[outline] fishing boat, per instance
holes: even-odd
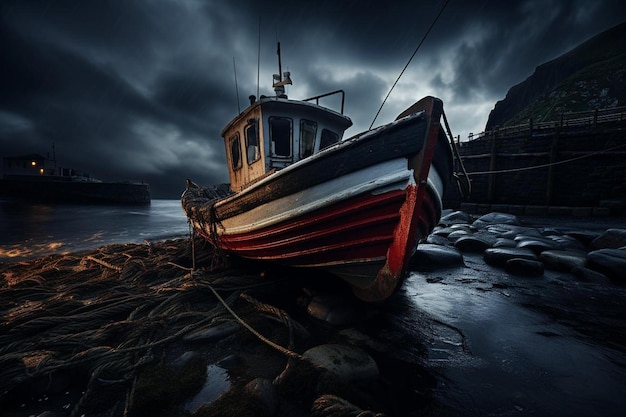
[[[230,183],[205,187],[188,180],[181,199],[183,208],[195,232],[221,250],[246,258],[271,262],[292,267],[317,268],[346,280],[358,298],[372,302],[385,300],[401,285],[411,258],[421,240],[426,238],[441,218],[443,194],[452,174],[453,165],[451,145],[441,120],[445,120],[442,101],[433,97],[425,97],[400,114],[395,121],[342,140],[345,131],[353,123],[344,113],[345,92],[340,90],[302,100],[292,100],[285,95],[284,85],[291,84],[290,73],[280,74],[280,69],[273,82],[275,96],[250,97],[250,105],[230,121],[221,132],[224,140]],[[335,110],[319,105],[320,99],[334,95],[341,97],[341,109]]]

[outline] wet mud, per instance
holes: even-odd
[[[286,270],[224,257],[199,240],[192,243],[185,239],[146,244],[108,245],[97,250],[0,265],[0,406],[5,416],[347,416],[353,416],[618,415],[626,404],[622,394],[626,389],[626,287],[607,281],[585,281],[570,272],[547,269],[539,276],[515,274],[485,262],[484,255],[473,246],[455,258],[444,252],[430,267],[413,270],[398,293],[382,305],[358,302],[342,282],[314,271]],[[347,352],[330,367],[307,359],[313,350],[335,351]]]

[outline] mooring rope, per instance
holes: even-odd
[[[207,284],[207,286],[228,312],[243,326],[261,341],[283,354],[291,358],[303,360],[309,362],[305,357],[282,346],[268,339],[261,334],[241,318],[237,314],[223,299],[215,289],[211,285]]]
[[[487,171],[471,172],[466,174],[467,176],[482,175],[497,174],[518,172],[549,167],[568,163],[587,158],[600,154],[626,147],[626,144],[622,144],[617,146],[594,152],[584,155],[572,158],[566,160],[533,166],[527,167],[499,170]]]
[[[424,35],[420,42],[404,67],[393,84],[382,103],[374,117],[370,125],[369,129],[371,129],[377,118],[382,109],[390,95],[414,57],[424,42],[443,12],[447,5],[450,0],[446,0],[439,12]]]

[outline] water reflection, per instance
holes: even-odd
[[[0,202],[0,261],[11,259],[15,260],[33,258],[53,253],[60,254],[82,250],[92,249],[104,245],[114,243],[140,243],[145,240],[158,240],[185,236],[188,232],[187,221],[178,200],[154,200],[150,206],[103,206],[35,204],[5,200]]]
[[[428,282],[424,275],[414,274],[405,283],[406,291],[416,311],[425,312],[438,321],[433,326],[434,339],[429,346],[429,364],[442,374],[436,396],[442,404],[452,405],[464,416],[501,415],[566,415],[571,416],[612,415],[622,409],[626,403],[622,395],[626,388],[626,374],[609,359],[614,354],[603,346],[583,341],[573,328],[564,326],[549,317],[526,307],[529,302],[542,303],[542,292],[563,290],[558,287],[541,287],[536,298],[529,300],[524,294],[524,287],[544,284],[510,277],[503,272],[474,265],[474,268],[461,267],[444,273],[440,280]],[[458,344],[465,339],[467,350]]]

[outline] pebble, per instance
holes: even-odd
[[[544,263],[545,267],[552,270],[568,272],[577,267],[584,267],[587,261],[587,256],[586,252],[569,250],[548,250],[541,253],[540,258]]]
[[[552,235],[547,237],[554,241],[563,249],[571,249],[584,251],[586,250],[583,244],[578,240],[572,236],[564,235],[560,236]]]
[[[329,394],[324,394],[315,400],[312,405],[310,417],[337,417],[344,416],[367,417],[382,417],[385,415],[369,411],[363,410],[355,405],[340,397]]]
[[[481,236],[475,235],[469,235],[461,237],[454,242],[454,246],[463,252],[481,253],[491,246],[495,241],[495,237],[493,243]]]
[[[464,265],[463,257],[459,249],[453,247],[434,245],[436,244],[421,244],[418,247],[416,252],[411,261],[411,268],[418,271],[427,271],[438,268],[454,267]]]
[[[170,368],[175,371],[179,371],[183,369],[189,365],[192,361],[201,359],[200,353],[193,351],[186,351],[173,361],[169,365]]]
[[[450,233],[447,237],[450,241],[455,242],[461,238],[473,235],[470,231],[462,230],[454,230],[454,231]]]
[[[601,249],[593,251],[588,254],[588,259],[587,266],[591,269],[595,270],[604,274],[612,280],[621,283],[626,283],[626,250],[607,248],[609,249]]]
[[[448,227],[437,227],[432,231],[431,235],[446,237],[450,236],[448,235],[456,230]]]
[[[426,243],[435,245],[448,246],[452,245],[452,242],[446,237],[432,234],[427,237],[426,242]]]
[[[539,254],[545,251],[558,248],[558,244],[554,241],[549,239],[543,239],[531,237],[524,237],[521,239],[516,239],[518,249],[519,248],[524,248],[532,250],[534,253]]]
[[[245,392],[252,397],[257,399],[266,409],[264,415],[268,415],[270,416],[275,415],[279,405],[278,394],[275,387],[270,380],[263,378],[256,378],[245,385]]]
[[[323,295],[317,295],[312,298],[307,307],[307,313],[312,317],[316,319],[321,320],[333,325],[343,325],[354,324],[367,318],[368,313],[352,299],[347,298],[337,294],[327,294]]]
[[[584,282],[588,282],[602,284],[607,284],[611,283],[610,279],[601,273],[585,267],[576,266],[570,272],[575,275],[580,281]]]
[[[412,260],[411,269],[419,271],[426,271],[453,266],[464,265],[463,253],[482,253],[484,262],[490,265],[503,268],[508,272],[515,275],[536,276],[543,275],[546,269],[554,271],[573,273],[581,282],[607,283],[613,281],[626,283],[626,229],[612,228],[602,232],[583,230],[571,230],[552,227],[525,227],[516,215],[506,213],[492,212],[476,218],[461,211],[445,210],[440,222],[436,229],[419,248]]]
[[[493,245],[492,247],[496,248],[499,247],[517,247],[518,243],[514,240],[509,238],[499,237]]]
[[[537,257],[531,250],[522,248],[489,248],[483,253],[483,258],[487,264],[499,267],[505,267],[507,261],[511,259],[518,258],[533,260],[537,260]]]
[[[483,215],[473,222],[473,225],[480,228],[489,224],[504,224],[520,226],[521,223],[518,217],[512,214],[496,212],[494,212]]]
[[[620,248],[626,246],[626,229],[611,228],[607,230],[602,234],[592,241],[590,246],[591,250],[606,249],[615,249]]]
[[[540,276],[544,274],[544,266],[542,262],[538,261],[520,258],[513,258],[508,260],[505,264],[505,268],[506,272],[514,275],[529,276]]]
[[[335,344],[325,344],[316,346],[304,352],[303,356],[308,359],[313,363],[329,371],[341,380],[345,382],[371,380],[377,378],[379,373],[378,367],[375,361],[366,352],[359,348],[351,346]]]
[[[472,216],[462,211],[455,211],[442,215],[440,220],[440,224],[448,225],[459,224],[468,224],[472,222]]]
[[[589,248],[594,240],[599,237],[603,233],[597,232],[587,231],[567,230],[564,234],[574,238],[581,242],[585,247],[585,248]]]
[[[241,325],[234,321],[225,321],[211,327],[195,330],[187,334],[183,337],[183,341],[188,342],[207,342],[220,340],[234,333],[240,329]]]

